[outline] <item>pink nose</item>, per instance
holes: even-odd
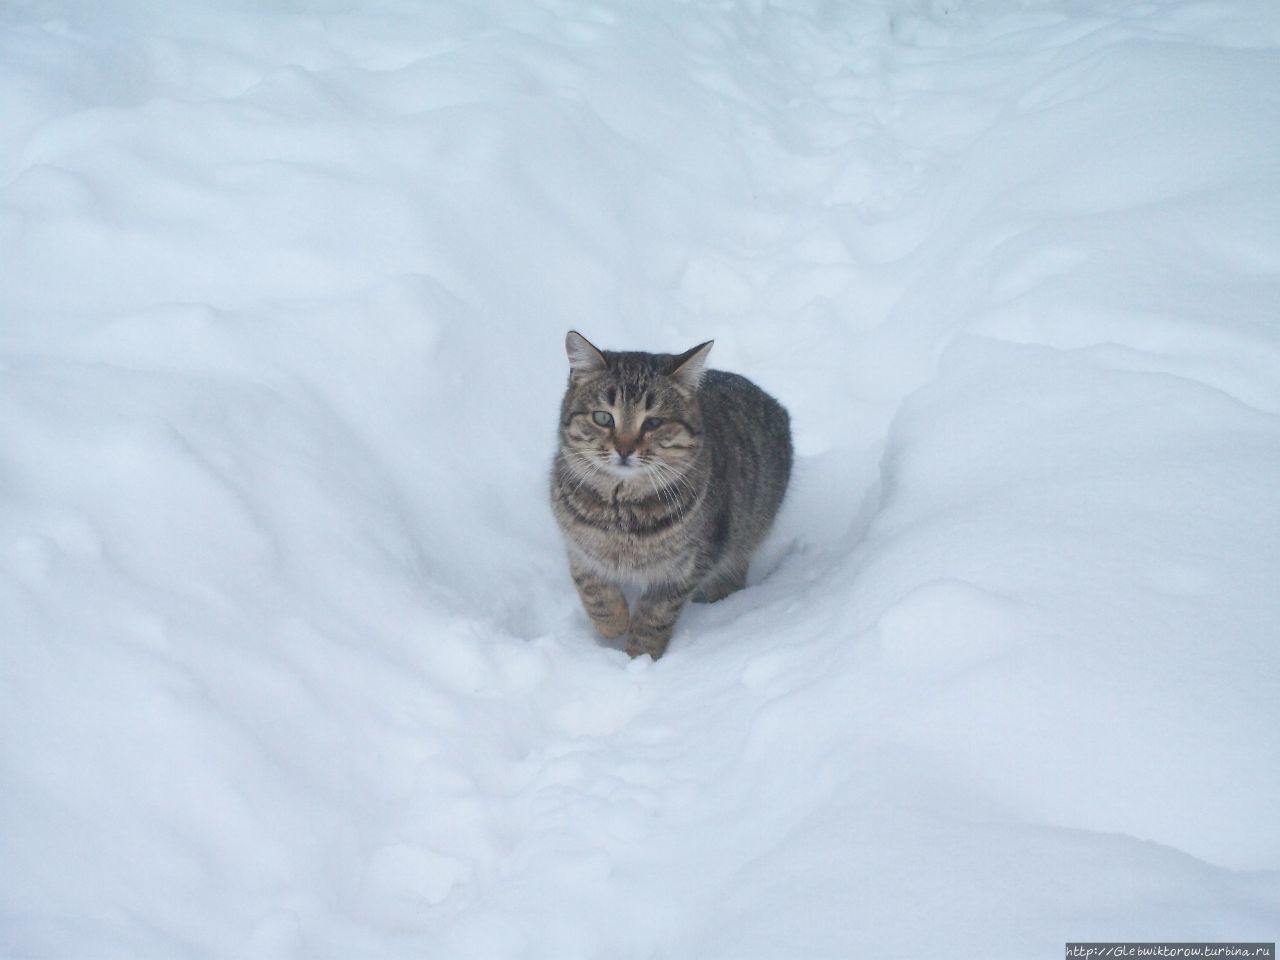
[[[624,461],[635,451],[636,447],[634,441],[628,442],[621,440],[615,441],[615,448],[619,455]]]

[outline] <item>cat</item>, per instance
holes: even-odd
[[[678,618],[689,600],[713,602],[745,586],[748,562],[774,521],[788,484],[793,457],[789,415],[779,402],[741,375],[705,369],[711,340],[678,355],[599,350],[575,330],[565,336],[570,372],[560,414],[559,447],[552,466],[551,507],[567,544],[571,574],[588,617],[602,636],[612,640],[628,633],[627,654],[660,657],[666,649]],[[625,587],[640,591],[634,610],[628,609]]]

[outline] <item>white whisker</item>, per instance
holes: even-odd
[[[683,523],[685,516],[684,506],[681,501],[682,490],[687,490],[691,496],[697,493],[690,481],[669,465],[658,460],[653,460],[649,465],[649,472],[660,481],[660,494],[673,506]]]
[[[564,465],[572,480],[577,480],[570,493],[577,493],[583,484],[602,471],[587,455],[577,451],[567,451],[564,460]]]

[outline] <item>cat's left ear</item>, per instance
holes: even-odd
[[[571,378],[604,371],[607,367],[607,361],[601,352],[583,336],[575,331],[570,330],[566,336],[565,346],[571,369]]]
[[[697,390],[705,372],[706,358],[715,341],[711,340],[703,343],[676,357],[674,361],[671,377],[684,386],[692,390]]]

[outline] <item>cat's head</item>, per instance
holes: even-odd
[[[619,481],[637,484],[641,489],[661,489],[677,483],[701,448],[702,420],[697,397],[712,341],[707,341],[679,355],[601,351],[574,330],[565,337],[571,375],[561,414],[561,445],[570,470],[594,486],[614,486]]]

